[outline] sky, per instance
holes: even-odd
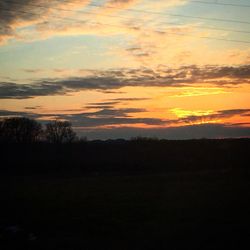
[[[102,139],[129,138],[138,136],[174,139],[250,137],[250,4],[249,0],[132,0],[24,0],[20,1],[0,0],[0,117],[25,116],[45,123],[54,119],[70,121],[78,136],[86,136],[90,139]]]

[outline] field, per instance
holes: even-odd
[[[78,175],[78,172],[68,175],[64,174],[44,174],[16,175],[4,174],[0,179],[1,197],[0,202],[1,206],[0,229],[1,249],[49,249],[53,250],[94,249],[114,249],[118,250],[139,249],[250,249],[250,204],[249,193],[250,187],[248,167],[240,170],[236,168],[207,169],[200,166],[201,170],[146,173],[137,171],[133,174],[121,172],[96,172]]]

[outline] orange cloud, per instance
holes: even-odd
[[[189,88],[186,90],[174,95],[170,96],[171,97],[175,98],[186,97],[206,96],[213,95],[218,95],[223,94],[232,93],[231,91],[227,91],[220,88],[207,88],[201,87],[199,88]]]
[[[170,111],[175,114],[178,118],[186,118],[192,116],[197,116],[195,117],[201,116],[205,116],[213,114],[215,112],[212,110],[186,110],[179,108],[173,108],[175,109],[171,109]]]

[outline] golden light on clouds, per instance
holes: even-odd
[[[225,89],[221,88],[207,88],[201,87],[199,88],[184,88],[180,93],[170,96],[171,97],[175,98],[175,97],[179,98],[180,97],[190,97],[203,96],[214,95],[218,95],[232,93],[232,91],[229,91]]]
[[[184,110],[180,108],[175,108],[170,110],[174,114],[179,118],[185,118],[191,116],[206,116],[214,113],[214,111],[212,110]]]
[[[69,120],[75,128],[87,130],[129,128],[142,129],[145,133],[151,129],[163,128],[202,124],[219,124],[225,127],[229,124],[242,127],[249,123],[250,91],[250,51],[249,14],[244,8],[234,12],[234,16],[230,16],[230,12],[225,12],[211,4],[196,3],[184,0],[159,1],[147,0],[108,0],[99,2],[74,0],[66,1],[52,1],[38,0],[13,3],[3,0],[0,4],[1,25],[0,38],[0,87],[1,117],[19,115],[39,119],[44,121],[56,118]]]

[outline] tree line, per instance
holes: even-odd
[[[43,125],[36,120],[24,117],[13,117],[9,118],[5,118],[0,120],[0,143],[32,143],[45,141],[47,142],[59,144],[64,143],[70,143],[77,140],[76,133],[73,131],[71,123],[67,121],[63,121],[57,120],[46,123],[48,124]]]

